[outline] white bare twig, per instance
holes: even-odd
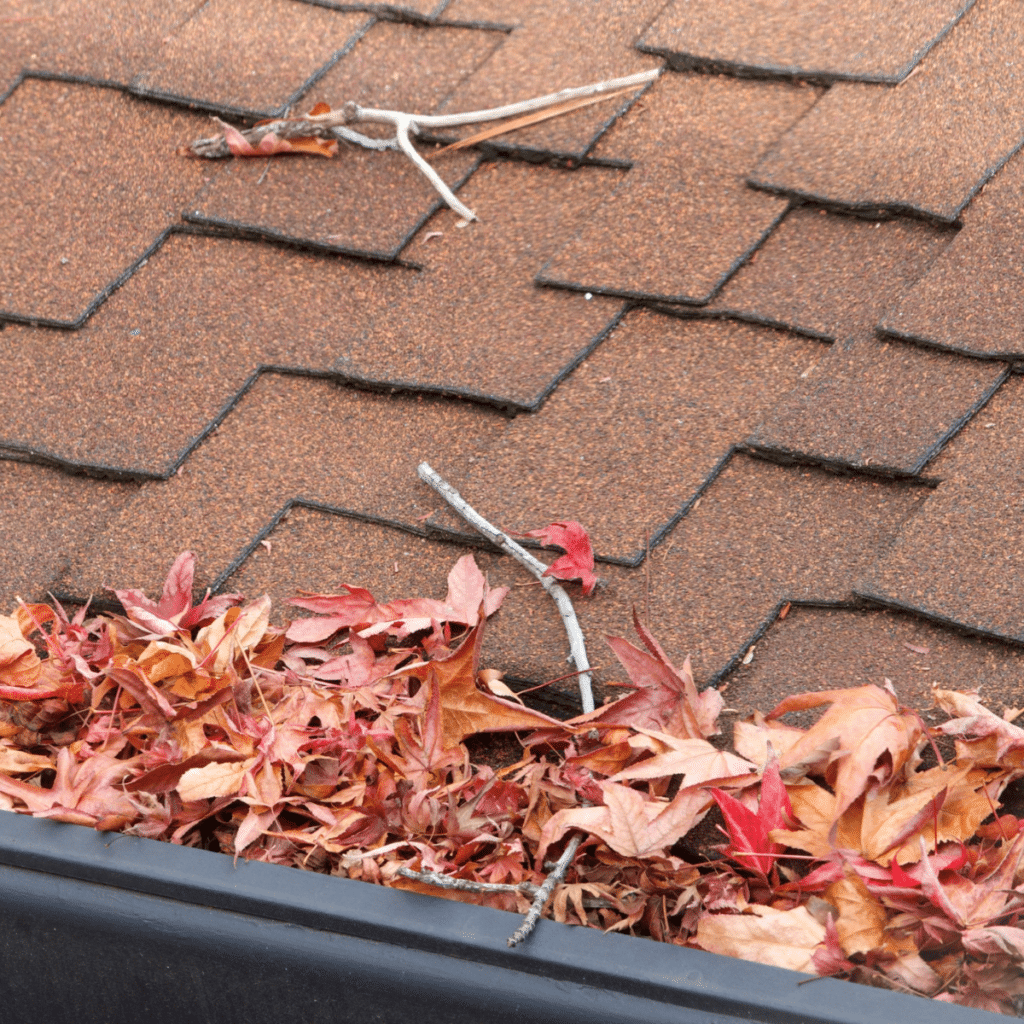
[[[528,937],[535,927],[551,894],[564,877],[565,872],[573,859],[583,838],[582,833],[576,833],[570,839],[565,850],[534,897],[530,910],[519,927],[508,940],[508,946],[513,947]]]
[[[409,138],[424,129],[442,129],[499,120],[559,105],[572,100],[598,96],[648,84],[661,74],[661,68],[578,87],[490,109],[445,115],[423,115],[383,109],[365,108],[352,101],[345,102],[340,109],[276,120],[241,133],[254,146],[271,131],[284,140],[290,137],[333,136],[375,150],[400,148],[428,179],[450,208],[469,221],[477,219],[473,211],[458,200],[444,181],[415,148]],[[195,140],[188,148],[194,155],[213,159],[231,155],[224,136]],[[357,123],[375,123],[393,125],[395,138],[382,140],[370,138],[347,126]]]
[[[584,639],[571,600],[565,591],[552,577],[544,575],[549,567],[527,551],[504,532],[487,520],[468,504],[458,491],[433,470],[428,463],[424,462],[417,467],[419,478],[430,486],[463,518],[479,532],[529,570],[538,580],[555,602],[561,615],[570,643],[570,656],[578,671],[582,707],[585,713],[595,709],[590,670]]]
[[[517,884],[487,883],[469,880],[427,871],[416,871],[402,866],[397,873],[404,877],[445,889],[478,893],[517,893],[532,897],[536,895],[540,887],[531,882],[525,881]]]

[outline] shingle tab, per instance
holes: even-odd
[[[660,60],[635,51],[634,42],[660,8],[664,0],[621,0],[615,3],[596,4],[588,0],[532,0],[514,5],[476,0],[454,0],[445,11],[445,19],[515,24],[514,29],[500,48],[453,94],[442,112],[460,112],[493,108],[570,88],[621,77],[660,66]],[[609,125],[628,107],[640,90],[630,95],[607,101],[522,129],[489,143],[492,148],[516,152],[559,155],[574,160],[582,159]],[[468,129],[454,134],[465,135],[479,129]]]
[[[797,207],[789,211],[756,254],[739,269],[705,310],[787,328],[826,338],[850,337],[872,329],[888,306],[898,301],[930,267],[954,236],[954,232],[909,219],[871,221],[852,216],[834,215],[818,207]]]
[[[191,221],[221,225],[334,250],[392,259],[441,202],[434,188],[403,153],[370,151],[342,141],[337,157],[329,160],[305,157],[229,161],[187,216]],[[301,110],[324,101],[335,110],[350,100],[371,107],[429,113],[504,39],[501,33],[379,22],[303,97]],[[476,157],[467,151],[440,157],[437,168],[449,185],[457,185],[475,167]],[[389,135],[374,125],[359,125],[368,134]]]
[[[918,475],[939,451],[986,402],[1003,381],[1007,371],[1001,364],[981,362],[946,353],[931,352],[894,341],[887,342],[867,333],[837,342],[807,374],[806,378],[776,405],[747,441],[750,446],[775,456],[794,457],[834,466],[851,466],[871,472]]]
[[[880,330],[891,335],[984,358],[1024,359],[1024,335],[1020,329],[1024,318],[1024,266],[1020,257],[1021,241],[1024,236],[1024,159],[1019,155],[1010,160],[964,213],[964,230],[918,284],[881,319]]]
[[[824,83],[845,80],[894,83],[903,79],[931,47],[948,32],[975,0],[867,0],[838,4],[825,0],[672,0],[637,44],[642,50],[665,56],[677,70],[695,69],[756,77],[799,77]]]
[[[366,323],[372,298],[381,292],[382,275],[415,276],[411,270],[377,268],[357,261],[325,259],[247,242],[176,234],[75,334],[11,325],[0,336],[0,343],[7,353],[0,388],[5,414],[0,434],[3,443],[70,463],[131,475],[165,475],[174,469],[262,365],[275,365],[326,373],[349,333],[358,333]],[[331,308],[336,324],[321,304],[325,290],[335,296]],[[110,401],[110,395],[131,395],[131,401]]]
[[[544,283],[577,290],[696,304],[706,303],[773,228],[786,209],[787,201],[748,189],[744,178],[763,150],[804,112],[816,98],[813,90],[783,83],[747,82],[713,76],[665,74],[601,147],[601,155],[627,156],[636,162],[619,188],[542,270],[538,279]]]
[[[476,407],[421,398],[373,395],[315,380],[279,375],[261,376],[229,416],[170,479],[145,482],[121,513],[93,535],[82,557],[73,558],[59,586],[66,592],[84,597],[110,579],[129,580],[144,588],[159,589],[168,553],[191,549],[198,558],[197,589],[211,585],[249,551],[289,501],[299,498],[357,514],[402,523],[414,529],[437,507],[437,498],[416,476],[416,463],[441,451],[454,461],[476,454],[504,423],[501,416]]]
[[[177,217],[182,206],[197,192],[210,170],[197,161],[174,157],[174,149],[206,129],[205,118],[159,105],[143,104],[116,90],[53,80],[25,79],[0,107],[0,180],[4,185],[4,230],[0,235],[0,317],[67,325],[80,322],[147,254]]]
[[[209,0],[165,42],[162,48],[130,84],[134,92],[242,117],[279,117],[303,96],[321,71],[355,43],[372,22],[365,13],[336,11],[292,0]]]
[[[836,206],[863,211],[887,210],[913,212],[941,222],[955,222],[975,192],[1024,140],[1024,23],[1017,0],[981,0],[921,63],[913,75],[896,87],[839,83],[765,157],[749,179],[754,185],[775,192],[813,198]]]
[[[1021,424],[1024,413],[1024,379],[1014,375],[929,470],[944,481],[901,530],[892,547],[880,551],[877,562],[856,585],[859,593],[882,602],[985,633],[1024,641],[1024,589],[1020,567],[1024,564],[1024,536],[1021,529],[1020,486],[1024,464]]]
[[[797,381],[801,372],[820,357],[821,343],[790,334],[742,324],[675,319],[640,309],[627,315],[618,328],[559,388],[537,414],[517,417],[489,450],[469,467],[452,467],[453,481],[469,501],[488,507],[503,527],[522,532],[561,519],[585,520],[597,553],[609,559],[642,559],[648,535],[656,544],[719,469],[734,445],[742,441],[759,420]],[[467,528],[450,513],[430,525],[463,531]]]
[[[203,0],[109,0],[100,4],[90,0],[5,0],[0,45],[0,96],[4,90],[4,61],[13,69],[51,73],[124,86],[149,62],[170,35],[202,5]]]
[[[480,168],[463,188],[459,197],[477,213],[480,222],[459,229],[459,217],[447,208],[434,215],[401,256],[426,268],[423,273],[374,306],[372,323],[361,336],[354,336],[333,368],[338,372],[377,386],[424,389],[467,397],[512,410],[537,407],[569,370],[598,342],[619,316],[620,303],[534,287],[532,277],[560,242],[588,217],[620,173],[595,167],[569,172],[499,161]]]

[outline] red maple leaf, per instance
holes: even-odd
[[[770,835],[773,829],[786,829],[793,819],[793,812],[788,795],[780,775],[777,759],[771,756],[762,776],[759,806],[756,814],[730,794],[718,789],[712,789],[711,793],[723,814],[730,840],[727,855],[737,858],[742,864],[767,876],[779,855],[785,850],[784,845],[772,841]]]
[[[591,594],[596,586],[597,578],[594,573],[594,554],[588,534],[579,522],[570,520],[553,523],[542,529],[528,531],[526,536],[539,538],[544,546],[555,546],[561,548],[567,553],[556,559],[543,575],[565,580],[580,580],[586,595]]]

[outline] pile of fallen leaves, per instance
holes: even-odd
[[[292,603],[312,614],[279,629],[269,625],[270,601],[223,594],[192,604],[193,558],[186,552],[176,560],[158,602],[135,590],[115,591],[125,614],[67,615],[60,605],[21,605],[0,620],[0,808],[523,912],[571,832],[586,835],[549,910],[558,921],[625,932],[817,974],[838,976],[1001,1012],[1019,1010],[1024,985],[1024,821],[997,811],[1004,787],[1024,773],[1024,732],[965,693],[936,690],[935,701],[952,717],[935,729],[901,706],[889,684],[798,695],[737,725],[731,752],[710,743],[723,700],[714,688],[697,692],[687,663],[678,670],[638,620],[641,646],[608,638],[629,679],[627,695],[566,723],[525,707],[495,672],[479,670],[484,620],[498,609],[508,591],[490,588],[470,555],[450,571],[447,598],[377,602],[367,590],[347,585],[336,595],[304,594]],[[523,756],[499,770],[471,761],[466,738],[495,731],[517,733]],[[694,863],[679,841],[717,805],[727,838],[718,857]],[[444,891],[402,871],[445,875],[476,891]],[[822,707],[825,713],[807,730],[783,723],[782,715]],[[955,746],[955,758],[943,761],[934,740]],[[925,750],[933,748],[938,762],[924,768]]]

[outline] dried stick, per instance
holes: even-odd
[[[428,179],[450,208],[469,222],[477,219],[472,210],[459,201],[438,174],[415,149],[410,138],[424,128],[441,129],[498,120],[565,104],[590,97],[600,98],[603,94],[617,95],[623,91],[649,83],[661,75],[661,68],[633,74],[490,109],[447,115],[422,115],[390,110],[363,107],[352,101],[345,102],[339,110],[279,119],[242,132],[243,137],[256,148],[261,139],[272,132],[282,139],[302,137],[336,137],[375,150],[400,148]],[[195,155],[212,159],[229,156],[230,150],[225,137],[219,136],[194,141],[187,149]],[[379,140],[368,137],[347,126],[357,123],[376,123],[392,125],[396,131],[393,139]],[[568,108],[552,112],[552,116],[567,112]]]
[[[551,577],[544,575],[549,567],[527,551],[504,532],[476,512],[454,488],[430,467],[429,463],[423,462],[416,468],[420,479],[430,486],[465,520],[479,532],[530,571],[553,599],[561,615],[570,643],[570,657],[578,669],[581,704],[585,713],[593,711],[595,706],[591,683],[590,667],[586,652],[584,638],[571,601],[564,589]]]
[[[563,880],[565,872],[573,859],[583,838],[582,833],[576,833],[570,839],[565,850],[534,897],[531,907],[521,925],[506,942],[510,948],[525,940],[533,930],[557,884]]]
[[[532,572],[555,602],[562,617],[570,643],[571,656],[579,671],[581,702],[585,713],[595,709],[591,683],[590,669],[583,636],[572,603],[565,591],[550,577],[544,575],[548,567],[473,509],[458,492],[426,463],[422,461],[417,468],[418,476],[436,491],[452,508],[478,531]],[[508,940],[509,947],[513,947],[522,941],[532,932],[556,886],[560,883],[583,838],[580,832],[570,838],[565,851],[534,896],[531,907],[522,924]]]

